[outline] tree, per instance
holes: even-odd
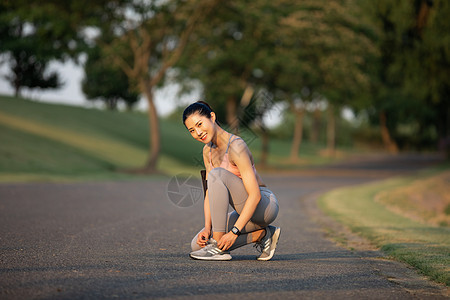
[[[121,68],[135,88],[146,98],[148,105],[148,112],[150,132],[150,142],[149,157],[144,167],[138,171],[148,173],[155,172],[160,151],[160,138],[158,117],[154,101],[154,89],[163,83],[167,72],[180,58],[193,32],[201,21],[205,18],[218,3],[217,1],[202,0],[192,1],[183,1],[174,0],[165,2],[143,1],[129,1],[115,6],[112,0],[109,6],[113,8],[110,16],[103,21],[102,32],[113,33],[117,36],[111,43],[100,44],[111,61]]]
[[[49,58],[41,57],[35,53],[34,43],[31,42],[27,45],[23,44],[20,49],[10,49],[8,57],[10,61],[11,74],[3,77],[11,84],[14,89],[14,94],[16,97],[20,97],[20,92],[23,87],[31,88],[50,89],[55,89],[61,87],[62,83],[56,71],[48,72],[48,68]]]
[[[104,101],[109,109],[113,110],[117,108],[118,101],[123,101],[130,110],[139,99],[139,94],[132,91],[126,74],[118,67],[105,60],[99,47],[95,45],[89,52],[87,60],[84,66],[85,76],[82,82],[82,89],[88,99],[100,99]]]
[[[20,96],[20,92],[23,87],[48,89],[49,88],[58,88],[62,84],[57,73],[47,71],[48,63],[56,54],[50,45],[43,41],[38,28],[41,24],[38,20],[32,23],[20,14],[16,14],[19,8],[7,3],[2,3],[0,6],[0,38],[2,42],[0,44],[0,52],[7,54],[6,59],[10,62],[9,66],[12,71],[5,77],[14,89],[16,97]]]
[[[438,140],[445,141],[450,134],[450,104],[448,100],[450,81],[447,74],[450,67],[450,54],[448,50],[449,41],[447,31],[450,30],[447,18],[450,8],[448,1],[432,0],[418,0],[416,1],[377,1],[377,3],[367,3],[366,12],[370,16],[376,30],[376,41],[381,53],[380,59],[374,63],[378,66],[372,74],[374,101],[371,111],[374,119],[378,119],[386,146],[392,150],[409,147],[419,148],[429,148],[431,144],[436,144]]]
[[[259,164],[265,166],[269,148],[269,132],[261,121],[262,115],[278,101],[283,100],[275,96],[278,92],[274,84],[277,78],[275,74],[278,57],[282,53],[275,50],[280,47],[280,19],[290,9],[273,1],[263,0],[255,1],[228,1],[222,4],[219,11],[210,18],[208,23],[200,27],[196,34],[199,38],[189,45],[182,61],[177,66],[181,77],[188,78],[195,78],[202,83],[205,98],[212,103],[221,118],[225,119],[232,132],[239,132],[245,127],[257,125],[262,136],[262,146]]]
[[[448,75],[450,68],[450,59],[448,30],[450,29],[448,18],[450,11],[450,2],[440,0],[422,0],[409,3],[407,23],[402,26],[397,19],[396,23],[402,36],[397,36],[397,43],[400,47],[396,63],[393,67],[393,72],[402,73],[401,89],[406,99],[413,99],[407,102],[410,113],[416,120],[405,119],[410,124],[414,121],[415,129],[412,133],[413,137],[421,137],[415,140],[416,147],[425,147],[432,142],[440,142],[450,154],[450,101],[449,97],[450,87],[450,79]]]
[[[203,85],[207,98],[226,107],[227,121],[229,125],[233,125],[238,114],[239,102],[243,103],[249,90],[264,90],[273,95],[277,95],[274,100],[287,100],[296,117],[295,131],[291,154],[292,160],[296,160],[301,142],[303,116],[308,103],[327,97],[330,108],[332,102],[337,106],[349,103],[353,95],[367,86],[367,78],[362,70],[366,53],[374,51],[373,46],[365,36],[361,25],[352,8],[354,1],[301,1],[285,0],[276,2],[259,0],[250,3],[239,1],[228,1],[207,25],[200,28],[203,37],[186,52],[187,62],[183,68],[189,70],[182,75],[199,79]],[[329,125],[334,124],[331,117]],[[239,126],[230,126],[235,130]]]
[[[364,32],[365,23],[357,16],[355,1],[299,1],[286,0],[279,4],[287,8],[287,12],[280,22],[280,28],[278,38],[278,46],[274,56],[278,58],[273,65],[274,86],[281,91],[289,101],[291,110],[296,118],[294,130],[294,136],[291,151],[291,160],[296,161],[302,138],[303,125],[303,118],[307,106],[315,102],[320,102],[326,99],[328,103],[328,149],[330,154],[334,154],[335,140],[335,111],[344,105],[352,106],[357,101],[355,95],[365,90],[368,85],[368,78],[363,69],[369,55],[375,53],[375,48]]]
[[[316,52],[320,56],[317,61],[320,72],[321,83],[318,92],[328,101],[327,134],[327,153],[334,156],[336,140],[336,115],[344,106],[351,107],[358,107],[364,99],[358,95],[367,94],[370,81],[367,72],[368,61],[378,54],[375,45],[370,38],[370,25],[362,16],[358,1],[352,0],[340,0],[342,1],[322,2],[322,12],[316,14],[320,19],[321,25],[315,33],[320,37],[314,40]]]
[[[292,162],[297,162],[299,150],[302,142],[303,132],[303,120],[308,103],[318,96],[315,91],[320,80],[316,65],[315,48],[311,47],[311,37],[309,33],[313,27],[309,19],[306,23],[309,25],[304,27],[305,23],[299,23],[297,18],[305,8],[295,1],[291,1],[287,0],[280,3],[279,14],[276,25],[277,29],[276,34],[273,38],[271,50],[272,54],[267,56],[267,84],[277,95],[286,100],[289,105],[290,110],[294,116],[294,124],[290,158]]]
[[[241,120],[239,115],[246,115],[243,111],[260,87],[264,86],[263,82],[262,58],[268,39],[276,29],[273,23],[275,4],[265,0],[256,1],[227,1],[221,4],[220,9],[215,12],[208,21],[200,26],[196,32],[194,42],[189,44],[180,62],[177,66],[181,77],[199,80],[202,84],[205,97],[223,116],[231,130],[237,132],[239,129]]]
[[[14,1],[4,1],[0,3],[0,53],[5,54],[6,59],[10,64],[11,71],[7,79],[15,89],[16,95],[20,93],[21,87],[57,88],[62,84],[57,73],[48,71],[49,62],[55,60],[64,61],[70,58],[76,58],[79,53],[83,51],[86,37],[84,28],[97,22],[95,16],[99,11],[103,11],[106,0],[99,0],[94,2],[87,0],[70,0],[66,1],[48,0],[16,0]]]

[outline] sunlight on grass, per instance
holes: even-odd
[[[322,210],[347,226],[354,232],[367,238],[390,255],[402,261],[409,263],[434,280],[450,285],[450,271],[448,267],[450,263],[450,228],[437,227],[415,221],[392,211],[382,204],[374,200],[379,191],[386,193],[409,184],[416,178],[401,177],[355,187],[337,189],[324,195],[319,200],[319,205]]]
[[[105,139],[100,139],[86,135],[81,134],[65,129],[53,127],[47,125],[26,120],[22,118],[4,114],[0,112],[0,123],[10,127],[41,136],[75,147],[85,150],[93,155],[108,161],[118,166],[126,167],[142,165],[145,160],[147,155],[147,151],[121,143]]]
[[[407,185],[401,186],[395,189],[387,191],[381,191],[376,195],[375,200],[385,205],[391,210],[397,213],[418,221],[422,223],[427,223],[436,226],[450,226],[450,214],[445,211],[450,205],[450,170],[424,179],[417,179]]]

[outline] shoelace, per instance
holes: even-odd
[[[216,243],[211,243],[206,246],[205,246],[204,250],[209,253],[214,254],[224,254],[225,252],[218,248]]]
[[[263,253],[264,247],[262,243],[258,242],[256,242],[253,246],[259,253]]]
[[[266,239],[263,243],[263,241],[257,242],[253,245],[257,250],[258,252],[263,253],[264,251],[268,251],[270,248],[270,239]]]
[[[255,243],[253,246],[258,252],[262,254],[266,248],[269,248],[269,239],[266,239],[266,236],[264,236],[263,240]],[[265,240],[263,243],[264,238]],[[267,228],[266,230],[268,230]],[[266,233],[267,235],[267,232]]]

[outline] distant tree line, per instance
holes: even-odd
[[[295,163],[301,150],[305,115],[310,114],[316,125],[321,115],[326,115],[327,150],[330,155],[334,154],[336,141],[336,122],[343,108],[351,109],[357,117],[365,118],[372,128],[378,128],[380,137],[386,149],[393,153],[403,149],[450,149],[449,56],[449,22],[450,2],[443,0],[358,1],[354,0],[286,0],[220,1],[206,0],[184,1],[180,0],[156,1],[117,0],[113,1],[29,1],[17,0],[0,3],[0,51],[9,63],[11,71],[6,78],[19,94],[22,87],[57,88],[62,84],[57,73],[46,70],[50,61],[76,59],[83,53],[88,56],[84,64],[86,75],[82,85],[87,98],[102,98],[110,108],[115,108],[118,101],[125,101],[130,108],[140,95],[147,99],[150,131],[150,145],[148,161],[141,171],[155,172],[160,149],[159,123],[154,100],[154,90],[168,82],[176,82],[188,91],[194,82],[200,83],[205,100],[209,101],[232,131],[236,132],[257,123],[263,136],[262,164],[268,150],[268,131],[260,121],[263,113],[277,103],[284,103],[294,118],[291,158]],[[257,102],[262,93],[268,101],[262,106]],[[317,136],[317,126],[312,126],[311,136]]]

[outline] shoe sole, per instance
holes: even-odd
[[[213,257],[208,257],[194,256],[190,255],[191,258],[197,260],[201,260],[218,261],[228,261],[232,259],[231,255],[227,254],[222,255]]]
[[[279,226],[275,231],[272,237],[272,243],[273,247],[270,252],[270,255],[266,257],[262,258],[258,257],[257,260],[266,261],[270,260],[273,256],[275,252],[276,247],[280,236],[281,234],[281,229]]]

